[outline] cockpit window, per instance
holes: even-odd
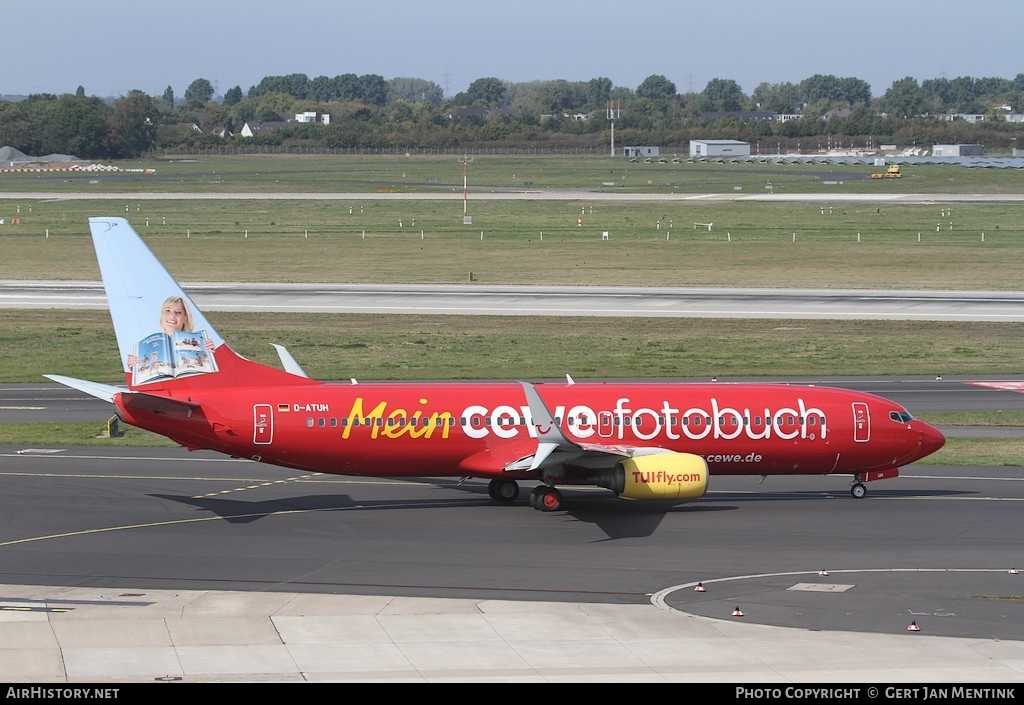
[[[909,412],[905,411],[890,411],[890,418],[895,421],[901,423],[908,423],[913,420],[913,416]]]

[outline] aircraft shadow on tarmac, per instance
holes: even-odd
[[[223,497],[152,494],[154,498],[186,505],[214,515],[229,523],[240,524],[250,523],[271,516],[278,516],[294,513],[344,511],[348,512],[421,510],[425,508],[483,508],[496,512],[515,510],[530,512],[530,519],[541,519],[537,512],[522,501],[509,505],[494,505],[489,498],[481,496],[478,501],[467,501],[449,497],[442,499],[413,499],[370,501],[357,501],[345,494],[321,495],[305,495],[269,500],[231,499]],[[561,521],[568,519],[595,525],[605,534],[606,540],[649,536],[656,530],[667,514],[684,511],[720,511],[727,508],[692,504],[646,503],[627,503],[615,498],[584,497],[574,501],[570,497],[565,509],[546,515]]]
[[[547,516],[554,518],[591,524],[600,530],[604,536],[600,541],[647,537],[654,533],[668,514],[736,511],[744,504],[756,502],[796,502],[828,500],[855,501],[842,493],[817,491],[781,492],[758,493],[736,492],[719,492],[695,501],[677,502],[629,502],[610,496],[595,496],[590,492],[565,492],[564,508]],[[236,499],[212,496],[191,496],[158,494],[153,497],[186,505],[211,513],[230,523],[241,524],[253,522],[269,516],[293,513],[340,511],[401,511],[413,509],[434,508],[485,507],[491,511],[522,510],[537,513],[522,501],[507,505],[495,505],[486,495],[486,486],[434,483],[436,489],[458,489],[474,496],[474,501],[468,502],[452,497],[429,499],[392,499],[376,501],[355,500],[347,494],[304,495],[268,500]],[[930,491],[898,490],[873,491],[871,496],[876,499],[931,498],[969,495],[973,492],[941,490]]]

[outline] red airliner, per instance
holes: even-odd
[[[203,449],[304,471],[354,476],[483,478],[489,480],[489,494],[496,503],[514,503],[523,481],[537,484],[529,496],[531,507],[552,512],[565,506],[559,486],[597,486],[631,500],[688,500],[704,496],[710,475],[852,475],[851,494],[858,499],[866,495],[865,482],[898,476],[899,469],[940,449],[946,440],[936,428],[915,418],[901,405],[876,395],[826,386],[778,384],[631,382],[532,382],[520,381],[442,382],[327,382],[310,379],[284,347],[275,344],[283,369],[249,361],[228,346],[124,218],[100,217],[89,220],[127,383],[124,387],[53,375],[46,377],[112,403],[122,421],[163,435],[191,450]]]

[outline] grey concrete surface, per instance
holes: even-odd
[[[709,619],[651,605],[626,605],[302,594],[283,592],[160,591],[4,585],[0,587],[0,681],[9,683],[276,682],[629,682],[786,683],[857,683],[861,684],[970,683],[1004,684],[1024,682],[1024,642],[928,636],[925,630],[891,634],[817,631],[763,626],[744,622],[742,617]]]

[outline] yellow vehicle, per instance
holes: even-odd
[[[882,173],[875,173],[871,174],[871,178],[876,179],[897,179],[902,177],[900,166],[897,164],[888,165],[886,172]]]

